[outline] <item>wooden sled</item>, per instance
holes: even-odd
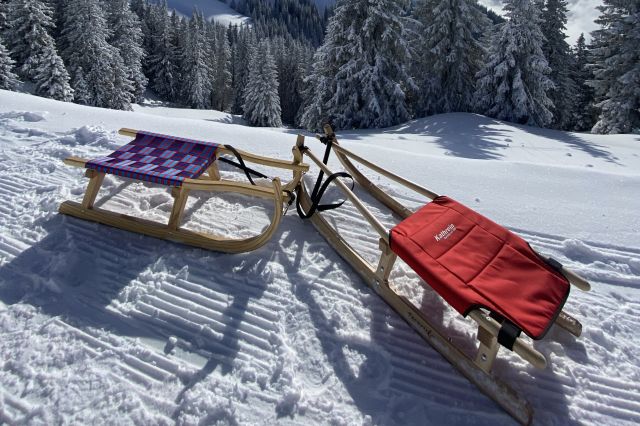
[[[86,175],[90,180],[83,199],[80,203],[67,201],[61,204],[58,212],[125,230],[210,250],[233,253],[246,252],[259,248],[269,240],[276,230],[282,218],[285,207],[292,198],[292,192],[309,166],[300,161],[302,157],[294,146],[294,160],[290,162],[256,155],[235,149],[227,145],[221,145],[123,128],[118,132],[122,135],[133,137],[133,141],[106,157],[92,160],[70,157],[64,160],[65,164],[76,167],[87,168]],[[194,190],[216,193],[229,192],[273,200],[274,210],[270,223],[260,235],[242,239],[230,239],[180,228],[180,224],[189,193]],[[174,204],[167,224],[155,222],[105,210],[94,206],[100,188],[106,173],[117,175],[122,178],[149,182],[171,188]],[[246,167],[244,161],[276,168],[291,170],[294,178],[283,186],[278,178],[273,178],[271,187],[254,185],[251,176],[267,177]],[[221,179],[216,160],[227,162],[244,170],[250,183],[245,183]],[[234,155],[238,163],[222,157],[222,155]]]
[[[397,257],[391,246],[390,230],[385,227],[360,200],[356,194],[340,179],[334,179],[335,184],[353,204],[366,220],[380,236],[379,245],[381,256],[377,265],[371,264],[352,247],[321,214],[312,214],[309,218],[315,227],[332,246],[387,303],[421,336],[470,381],[520,423],[529,425],[534,417],[530,404],[505,383],[492,374],[492,367],[500,346],[507,340],[511,350],[536,367],[542,369],[546,367],[546,359],[540,352],[533,348],[529,340],[518,334],[505,337],[503,326],[512,325],[511,321],[489,312],[485,307],[477,306],[464,314],[477,323],[479,344],[476,355],[469,355],[460,350],[443,331],[431,324],[428,318],[405,297],[396,293],[390,284],[389,277]],[[415,214],[384,192],[354,166],[353,160],[387,178],[414,191],[431,200],[438,198],[436,193],[386,170],[351,152],[339,145],[330,126],[325,126],[325,135],[318,138],[328,145],[327,152],[333,152],[356,182],[403,220]],[[548,325],[556,324],[577,337],[581,334],[582,325],[562,310],[563,300],[559,309]],[[588,282],[556,262],[556,272],[566,283],[568,296],[569,283],[587,292],[591,287]],[[304,213],[318,205],[302,181],[297,192],[299,206]],[[327,176],[335,175],[326,164],[327,153],[323,162],[304,146],[304,139],[299,138],[297,146],[301,153],[308,156]],[[317,195],[318,183],[313,192]],[[446,231],[440,238],[447,236]]]

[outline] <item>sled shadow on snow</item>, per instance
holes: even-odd
[[[598,158],[614,164],[620,165],[619,159],[603,146],[587,141],[578,134],[504,122],[476,114],[462,113],[448,113],[415,120],[389,129],[363,130],[356,132],[344,132],[343,140],[357,140],[362,138],[379,136],[383,140],[386,135],[392,136],[396,135],[397,140],[392,143],[399,143],[408,134],[427,136],[435,138],[433,142],[445,150],[445,155],[462,158],[486,160],[498,160],[504,157],[503,151],[520,147],[517,135],[511,130],[504,128],[505,124],[539,137],[549,139],[585,153],[594,158]]]
[[[513,424],[513,420],[487,397],[483,395],[430,346],[380,298],[363,281],[317,232],[302,239],[283,222],[284,237],[280,241],[281,248],[276,256],[292,284],[295,298],[306,306],[318,341],[335,374],[363,416],[370,416],[372,424],[420,425],[428,424],[466,424],[473,412],[474,424],[507,425]],[[570,418],[563,380],[553,372],[554,365],[542,372],[527,364],[510,365],[503,350],[494,365],[494,370],[533,404],[537,423],[571,425],[579,423]],[[336,318],[340,313],[334,308],[346,299],[326,283],[341,283],[345,286],[356,286],[359,295],[354,307],[347,307],[349,312],[357,311],[360,306],[370,315],[367,328],[359,330],[370,339],[363,339],[359,334],[350,339],[341,323],[350,318]],[[443,324],[444,315],[450,308],[429,288],[424,294],[420,308],[436,324]],[[439,327],[468,353],[475,353],[475,333],[468,335],[457,325]],[[553,327],[550,334],[567,346],[572,358],[588,364],[583,346],[572,337]],[[310,268],[304,254],[306,245],[314,252],[313,258],[329,261],[326,265],[310,265],[321,270],[310,280],[309,273],[300,273]],[[547,355],[552,349],[544,343],[535,347]],[[359,194],[366,203],[376,203],[369,195]],[[300,355],[307,364],[314,364],[313,353],[309,360]],[[354,366],[354,360],[362,360]],[[283,411],[282,416],[291,414]],[[288,253],[295,253],[293,259]]]
[[[265,259],[258,255],[226,255],[188,247],[61,215],[36,223],[47,231],[47,236],[24,251],[0,268],[0,300],[7,305],[18,303],[32,304],[51,317],[60,317],[67,323],[81,330],[92,329],[105,329],[117,336],[139,338],[159,351],[171,352],[176,347],[202,361],[201,369],[194,374],[182,372],[176,374],[184,386],[175,399],[179,411],[184,394],[218,368],[223,375],[232,371],[239,349],[239,327],[244,319],[248,302],[261,297],[268,283],[259,276],[265,265]],[[188,274],[188,284],[227,293],[226,306],[215,311],[222,318],[214,333],[205,330],[212,325],[202,314],[212,307],[204,303],[197,296],[180,299],[180,292],[186,291],[182,283]],[[163,315],[155,311],[164,305],[158,302],[158,285],[170,284],[179,290],[170,297],[177,299],[174,307]],[[119,300],[120,304],[115,310],[108,306]],[[192,323],[191,328],[186,327],[183,315]],[[179,310],[181,301],[188,308],[183,311]],[[173,415],[176,420],[181,413],[177,411]],[[223,264],[225,270],[215,270]],[[143,297],[135,292],[147,292]]]

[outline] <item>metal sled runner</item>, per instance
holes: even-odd
[[[58,208],[61,213],[154,237],[212,250],[226,252],[247,252],[258,248],[266,243],[275,232],[282,218],[285,206],[293,199],[292,191],[298,184],[304,172],[308,171],[308,166],[300,162],[301,156],[294,151],[294,160],[290,162],[259,156],[238,150],[229,146],[122,128],[120,134],[133,137],[133,141],[105,157],[89,160],[73,157],[63,160],[67,165],[86,168],[86,175],[90,180],[83,199],[80,203],[67,201]],[[257,236],[241,239],[228,239],[180,228],[180,224],[189,193],[194,190],[216,193],[229,192],[273,200],[274,210],[270,224]],[[148,182],[169,187],[175,201],[167,225],[97,208],[94,204],[106,173],[122,177],[122,178]],[[256,186],[251,176],[267,177],[247,167],[245,161],[276,168],[291,170],[294,178],[283,186],[278,178],[272,178],[272,187]],[[245,183],[221,179],[216,160],[225,162],[243,169],[250,183]],[[232,155],[237,159],[237,163],[221,156]]]
[[[491,371],[500,346],[508,348],[536,367],[545,369],[546,359],[522,334],[540,340],[554,323],[577,337],[581,334],[582,325],[562,310],[572,284],[585,292],[590,289],[589,283],[551,258],[544,258],[518,236],[450,198],[441,196],[382,168],[340,146],[330,126],[325,126],[325,135],[319,138],[328,146],[323,161],[315,156],[299,138],[297,148],[311,159],[322,171],[312,193],[301,182],[297,190],[299,214],[308,217],[317,229],[333,247],[385,301],[405,319],[417,332],[470,381],[522,424],[530,424],[534,415],[530,404],[506,384],[495,377]],[[477,322],[479,343],[476,355],[468,355],[453,344],[450,338],[429,322],[428,318],[406,298],[396,293],[389,282],[390,273],[398,256],[403,260],[457,311]],[[334,182],[379,235],[380,259],[376,266],[362,257],[321,214],[313,214],[339,205],[318,205],[329,182]],[[403,220],[390,231],[381,223],[346,184],[335,177],[345,177],[347,173],[333,173],[326,164],[331,151],[336,155],[350,176],[361,186]],[[428,198],[431,202],[414,212],[406,208],[379,188],[355,167],[354,161]],[[323,173],[329,177],[322,185]]]

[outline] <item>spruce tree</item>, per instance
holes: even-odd
[[[603,0],[604,5],[597,8],[602,12],[596,21],[601,28],[593,32],[593,43],[594,63],[592,69],[594,78],[588,82],[594,88],[599,115],[598,120],[592,129],[593,133],[627,133],[640,129],[640,8],[637,1],[619,0]]]
[[[0,34],[1,36],[6,29],[8,6],[9,0],[0,0]]]
[[[17,75],[13,73],[14,62],[9,55],[7,50],[3,43],[2,39],[0,37],[0,90],[16,90],[19,82]]]
[[[128,0],[110,0],[109,5],[109,14],[108,25],[111,32],[109,43],[113,46],[118,49],[123,62],[127,78],[133,84],[133,94],[134,100],[138,101],[142,100],[147,84],[147,79],[144,75],[142,69],[142,62],[145,54],[142,47],[142,42],[143,36],[141,28],[141,24],[135,13],[130,9]]]
[[[593,105],[594,99],[593,88],[586,83],[593,77],[589,68],[590,54],[585,39],[584,34],[581,34],[577,41],[574,51],[573,70],[573,79],[576,85],[577,93],[575,100],[575,107],[573,121],[573,130],[578,131],[586,131],[591,129],[596,121],[595,109]]]
[[[238,37],[233,51],[232,70],[232,101],[231,112],[235,114],[243,114],[244,91],[248,81],[249,71],[249,65],[250,53],[257,42],[254,31],[250,28],[244,25],[239,28]]]
[[[420,88],[418,95],[418,114],[426,115],[456,111],[470,111],[474,108],[475,76],[481,67],[484,54],[484,50],[477,38],[491,25],[489,19],[478,9],[476,0],[418,0],[414,12],[416,19],[421,25],[414,40],[416,55],[414,74]]]
[[[278,77],[276,64],[273,55],[271,54],[268,42],[262,41],[250,54],[250,69],[248,83],[245,89],[244,96],[245,101],[243,107],[244,113],[244,117],[252,126],[273,127],[282,127],[280,100],[278,94]]]
[[[232,78],[231,63],[232,55],[231,48],[227,34],[227,26],[218,23],[212,22],[208,24],[208,40],[210,53],[209,56],[210,61],[211,98],[211,104],[212,108],[220,111],[225,111],[229,109],[231,100],[232,90]]]
[[[44,50],[40,59],[40,66],[33,79],[36,85],[36,90],[34,94],[66,102],[71,102],[74,98],[74,92],[69,83],[70,78],[62,60],[53,47],[46,47]]]
[[[104,12],[95,0],[67,0],[64,11],[64,26],[62,33],[65,46],[63,53],[64,58],[73,77],[72,84],[76,92],[76,100],[92,106],[120,109],[131,109],[130,103],[133,99],[133,86],[127,75],[124,63],[117,49],[110,45],[107,41],[110,36],[107,26],[107,21]]]
[[[211,107],[211,96],[212,88],[210,63],[211,65],[210,52],[207,42],[204,16],[196,9],[189,24],[189,29],[187,39],[187,47],[184,53],[184,68],[182,72],[183,86],[182,90],[184,102],[192,108],[205,109]]]
[[[545,37],[543,45],[543,50],[551,71],[549,77],[554,84],[554,88],[550,89],[548,95],[553,104],[552,112],[554,117],[551,125],[555,128],[567,130],[571,128],[575,109],[577,87],[572,78],[571,70],[573,65],[573,59],[565,34],[567,19],[567,0],[546,0],[545,8],[541,16],[542,20],[541,28]]]
[[[540,28],[539,11],[535,3],[530,0],[506,0],[505,9],[508,20],[499,27],[496,33],[492,35],[484,66],[478,74],[476,97],[478,111],[488,116],[518,123],[543,127],[548,125],[553,117],[550,109],[554,106],[547,95],[553,84],[548,77],[550,69],[542,51],[543,35]]]
[[[179,93],[179,75],[174,29],[171,24],[166,0],[158,6],[154,7],[147,7],[147,17],[146,22],[150,32],[149,40],[147,68],[151,87],[157,94],[166,100],[171,101],[176,101]]]
[[[408,0],[338,0],[334,14],[329,22],[324,43],[315,54],[311,73],[307,80],[309,87],[305,92],[305,105],[300,124],[309,129],[320,129],[325,121],[329,120],[337,128],[375,128],[391,126],[407,120],[410,116],[406,100],[408,90],[413,89],[415,85],[405,69],[410,56],[405,23],[403,17],[409,4]]]
[[[35,83],[35,94],[63,101],[71,101],[73,92],[69,85],[69,76],[58,53],[53,39],[48,30],[53,29],[52,11],[45,3],[39,0],[13,0],[9,3],[8,26],[6,33],[9,37],[8,41],[11,54],[19,65],[19,73],[26,79]]]

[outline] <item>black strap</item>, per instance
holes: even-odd
[[[337,203],[325,204],[319,204],[330,183],[339,178],[347,178],[351,179],[351,190],[353,190],[355,183],[351,175],[345,172],[338,172],[331,175],[323,182],[324,177],[324,173],[321,169],[315,184],[310,197],[312,204],[309,210],[305,213],[302,208],[300,203],[300,199],[297,200],[296,207],[299,216],[303,219],[307,219],[313,216],[317,210],[319,212],[338,208],[343,205],[346,200],[343,200]],[[320,138],[321,142],[327,146],[323,157],[323,164],[327,165],[331,151],[334,139],[334,136],[325,136]],[[306,150],[306,147],[302,147],[301,150]]]
[[[231,160],[222,157],[218,158],[218,160],[227,164],[232,165],[243,170],[250,183],[255,186],[255,184],[251,176],[252,175],[261,178],[268,178],[267,176],[261,173],[246,166],[240,154],[233,146],[229,145],[224,145],[225,148],[232,152],[238,161],[237,163]]]
[[[520,335],[522,330],[510,321],[505,319],[502,324],[497,337],[498,343],[510,350],[513,350],[513,346],[516,340]]]
[[[337,178],[342,177],[352,179],[351,189],[354,189],[354,183],[352,178],[347,172],[338,172],[329,176],[323,184],[322,184],[315,197],[311,196],[312,204],[308,212],[304,212],[300,204],[300,199],[296,204],[296,208],[299,215],[302,219],[307,219],[313,216],[317,210],[320,212],[341,207],[346,200],[343,200],[337,203],[325,204],[319,204],[330,183]]]
[[[560,262],[555,259],[551,257],[549,257],[545,259],[547,263],[548,264],[553,268],[559,272],[561,272],[563,268],[563,266]]]

